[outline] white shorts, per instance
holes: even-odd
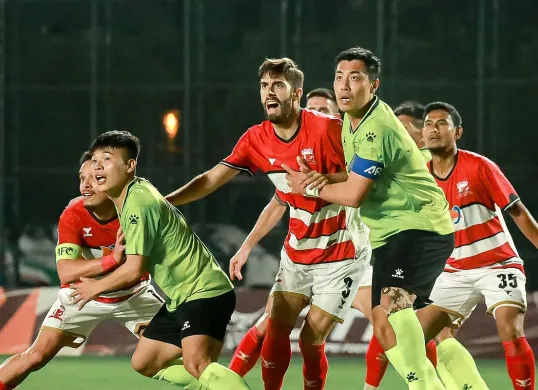
[[[357,259],[342,262],[305,265],[293,263],[287,255],[284,249],[282,250],[280,266],[272,292],[289,292],[302,295],[312,304],[337,318],[337,322],[342,322],[353,301],[366,268],[370,261],[371,247],[365,247],[360,251]]]
[[[101,322],[108,319],[114,320],[122,324],[138,338],[140,333],[160,309],[164,301],[150,284],[149,285],[143,288],[130,298],[124,301],[116,303],[103,303],[95,301],[90,301],[79,312],[77,304],[72,304],[71,294],[73,290],[69,288],[61,288],[57,295],[57,299],[47,314],[41,326],[57,329],[71,334],[77,338],[70,347],[76,348],[83,344],[95,327]]]
[[[526,282],[526,275],[517,268],[499,269],[482,269],[466,270],[454,272],[443,272],[437,279],[430,296],[433,305],[438,306],[449,314],[455,325],[459,326],[471,315],[477,304],[485,301],[488,314],[495,316],[496,309],[503,306],[510,306],[520,308],[524,313],[527,307],[526,292],[525,286]]]
[[[372,285],[373,266],[368,262],[368,263],[365,268],[363,275],[359,282],[359,289],[369,287],[373,286]]]

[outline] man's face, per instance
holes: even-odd
[[[452,117],[447,111],[440,109],[429,112],[425,118],[423,133],[424,140],[427,148],[428,148],[433,152],[437,151],[442,152],[452,147],[455,147],[457,139],[461,137],[463,130],[461,126],[455,127]]]
[[[419,148],[421,148],[424,146],[423,133],[423,128],[418,124],[419,120],[410,116],[406,115],[398,115],[398,119],[401,121],[404,126]]]
[[[362,60],[353,60],[351,61],[341,61],[337,66],[333,85],[337,100],[338,107],[342,112],[352,114],[353,112],[361,109],[370,101],[378,87],[379,83],[378,79],[373,81],[369,80],[366,66]]]
[[[338,114],[338,107],[334,101],[325,97],[319,96],[314,96],[308,99],[306,108],[312,110],[318,111],[328,115],[337,116]]]
[[[293,91],[290,83],[285,78],[283,75],[271,74],[267,71],[262,77],[260,81],[260,93],[262,106],[263,106],[266,119],[273,123],[277,124],[285,122],[292,116],[293,103],[296,99],[297,91]]]
[[[98,190],[96,181],[93,175],[93,171],[91,161],[85,161],[82,165],[79,171],[79,182],[80,180],[79,188],[80,192],[83,197],[85,207],[95,207],[99,206],[108,201],[108,198],[106,194]]]
[[[108,194],[113,193],[117,194],[121,192],[134,173],[134,168],[136,164],[135,160],[128,160],[126,151],[122,149],[111,148],[97,149],[93,154],[92,161],[93,174],[97,184],[97,189]]]

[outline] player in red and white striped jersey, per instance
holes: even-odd
[[[303,74],[291,60],[285,59],[266,60],[259,69],[261,99],[267,120],[249,129],[239,140],[232,153],[218,165],[167,197],[175,205],[184,204],[202,197],[212,192],[242,171],[251,174],[258,170],[266,173],[276,187],[275,200],[290,207],[290,220],[289,231],[284,243],[280,268],[273,291],[274,298],[266,336],[262,349],[262,376],[267,390],[280,389],[291,358],[291,352],[289,336],[302,309],[310,303],[311,307],[301,333],[300,344],[304,362],[305,387],[313,389],[323,389],[327,373],[327,362],[324,351],[325,338],[336,323],[342,321],[358,289],[360,280],[370,256],[367,229],[357,225],[362,240],[351,236],[347,222],[352,217],[345,207],[328,203],[318,198],[292,194],[287,182],[282,164],[299,168],[296,156],[301,156],[311,169],[320,172],[311,185],[322,184],[328,180],[345,180],[346,175],[341,142],[341,119],[304,109],[299,106],[302,94]],[[362,244],[362,248],[355,248],[356,243]]]
[[[129,330],[137,336],[160,309],[164,301],[149,283],[148,273],[130,288],[101,295],[80,310],[71,296],[72,290],[69,285],[85,277],[101,277],[111,272],[124,261],[124,253],[123,236],[118,233],[119,223],[114,205],[105,194],[97,191],[91,165],[91,153],[85,152],[81,159],[81,167],[79,172],[81,197],[72,200],[60,217],[58,228],[58,244],[56,248],[57,269],[62,285],[58,293],[58,298],[46,316],[37,339],[28,350],[9,359],[0,366],[0,390],[12,389],[23,381],[30,373],[43,367],[64,347],[79,348],[98,324],[107,319],[112,319],[123,324]]]
[[[242,280],[241,269],[247,261],[250,253],[254,246],[280,221],[288,207],[286,203],[278,202],[276,195],[264,209],[260,215],[257,222],[240,248],[230,261],[230,274]],[[246,375],[255,365],[259,358],[266,333],[270,311],[266,310],[262,317],[249,330],[241,340],[230,363],[230,368],[242,376]],[[317,88],[307,94],[306,108],[334,116],[339,116],[335,96],[333,91],[325,88]],[[359,283],[359,289],[353,301],[352,306],[360,311],[371,321],[371,298],[372,268],[370,264]],[[272,295],[270,294],[267,305],[268,310],[272,305]]]
[[[524,314],[527,306],[523,262],[519,257],[503,219],[501,209],[510,214],[524,235],[538,248],[538,225],[520,199],[513,187],[497,165],[484,156],[457,148],[457,142],[463,134],[461,116],[453,106],[442,102],[428,104],[425,113],[424,139],[433,156],[429,167],[438,184],[443,190],[449,202],[455,228],[455,248],[446,265],[445,270],[437,280],[430,298],[434,304],[447,312],[458,326],[472,313],[477,304],[485,300],[488,314],[493,315],[505,350],[508,372],[515,389],[534,389],[535,374],[534,355],[523,333]],[[446,330],[439,335],[441,340],[454,336]],[[443,358],[440,351],[439,360]]]

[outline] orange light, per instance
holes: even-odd
[[[168,137],[170,140],[174,139],[177,135],[180,125],[180,110],[173,110],[165,113],[163,120],[163,124]]]

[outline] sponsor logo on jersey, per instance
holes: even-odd
[[[304,160],[308,163],[316,163],[314,155],[313,150],[312,148],[306,148],[301,151],[301,154]]]
[[[269,161],[271,165],[275,165],[274,164],[276,160],[275,158],[268,158],[268,162]]]
[[[452,220],[455,225],[461,222],[463,218],[463,214],[461,209],[456,205],[451,208],[450,213]]]

